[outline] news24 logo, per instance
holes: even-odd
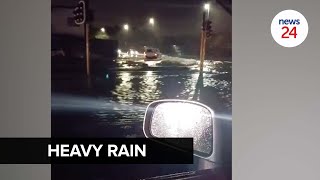
[[[284,10],[277,14],[272,21],[271,26],[271,32],[272,36],[276,42],[280,45],[284,47],[295,47],[301,44],[306,38],[308,34],[308,24],[306,19],[302,14],[297,11],[293,10]]]

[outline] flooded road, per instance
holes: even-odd
[[[194,94],[199,72],[187,68],[177,69],[176,68],[162,68],[147,70],[114,70],[92,75],[90,82],[82,74],[69,72],[52,73],[52,97],[51,101],[52,111],[51,117],[52,137],[144,137],[142,128],[145,109],[149,103],[155,100],[173,98],[190,100]],[[187,171],[196,170],[196,158],[195,163],[190,165],[142,164],[130,164],[116,165],[112,164],[100,165],[87,164],[81,165],[52,165],[52,179],[138,179],[142,178]],[[224,74],[225,68],[212,67],[212,69],[204,73],[204,86],[211,87],[221,100],[218,104],[220,109],[226,114],[231,115],[231,86],[231,74]],[[207,103],[214,100],[210,95],[206,97]],[[231,129],[227,129],[230,133],[231,135]]]
[[[77,74],[67,73],[55,74],[52,78],[52,135],[62,137],[143,137],[142,126],[145,109],[150,102],[161,99],[180,99],[191,100],[194,94],[199,72],[188,69],[176,70],[166,68],[162,68],[157,70],[137,71],[133,70],[111,71],[99,74],[92,77],[90,82],[85,78]],[[219,71],[215,71],[204,73],[204,86],[213,87],[217,92],[223,101],[219,104],[220,108],[231,114],[231,79],[225,78],[230,76],[219,76]]]

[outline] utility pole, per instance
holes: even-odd
[[[201,34],[200,45],[200,58],[199,56],[200,64],[200,70],[199,75],[196,86],[195,92],[193,98],[194,101],[198,100],[199,94],[200,89],[203,87],[203,67],[205,54],[205,50],[206,28],[205,20],[206,16],[204,11],[203,13],[202,20]]]
[[[90,54],[89,39],[89,31],[90,27],[88,22],[87,21],[84,25],[85,39],[85,47],[86,51],[85,49],[86,61],[86,72],[88,77],[90,77]]]
[[[90,76],[90,52],[89,47],[90,49],[89,40],[89,20],[88,22],[89,5],[88,0],[80,0],[78,3],[78,4],[74,10],[73,15],[74,13],[74,20],[75,24],[80,25],[78,26],[83,25],[84,29],[85,47],[86,66],[86,73],[89,78]]]
[[[208,14],[206,19],[206,14],[205,10],[203,13],[202,24],[201,39],[200,56],[200,72],[203,72],[203,66],[205,57],[206,47],[206,42],[207,38],[211,37],[213,33],[211,23],[212,25],[212,21],[209,20],[209,10],[208,8],[207,14]]]
[[[212,36],[211,23],[213,22],[209,21],[209,12],[210,6],[209,4],[205,4],[204,8],[205,8],[206,11],[203,11],[202,20],[201,34],[200,47],[200,59],[199,57],[200,63],[200,70],[198,79],[196,87],[194,97],[193,95],[193,100],[198,100],[199,91],[203,88],[203,69],[206,50],[206,39]],[[208,17],[206,17],[206,13],[207,15]]]
[[[205,55],[206,41],[206,14],[207,13],[203,12],[202,23],[201,33],[201,37],[200,54],[200,73],[204,72],[203,71],[203,67]]]

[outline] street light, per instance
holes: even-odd
[[[149,20],[149,24],[154,25],[154,18],[150,18]]]
[[[124,30],[128,31],[129,29],[129,25],[128,24],[124,24],[123,29],[124,27]]]
[[[204,5],[204,9],[207,10],[208,14],[209,17],[210,5],[211,4],[207,3],[205,4]]]
[[[124,24],[123,27],[124,31],[127,31],[127,33],[129,29],[129,25],[128,24]],[[127,38],[129,37],[124,37],[124,45],[127,49],[127,41],[128,39]],[[128,35],[129,34],[125,33],[126,34]]]
[[[105,33],[105,28],[103,27],[99,30],[104,33]]]

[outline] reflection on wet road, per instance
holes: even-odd
[[[78,74],[66,73],[52,74],[52,99],[51,103],[52,109],[51,121],[52,133],[52,137],[144,137],[142,128],[145,109],[149,103],[155,100],[171,98],[186,99],[191,99],[193,96],[198,77],[198,72],[189,70],[179,70],[179,71],[163,69],[159,71],[118,71],[108,72],[93,76],[90,82],[85,78]],[[137,179],[193,170],[197,169],[195,157],[195,163],[190,165],[163,165],[151,164],[145,165],[141,164],[127,165],[52,165],[53,179]],[[220,107],[215,107],[224,110],[227,114],[231,114],[231,79],[230,75],[219,75],[213,72],[209,73],[204,73],[204,86],[213,87],[215,92],[221,98]],[[210,102],[214,100],[209,94],[206,101]]]
[[[194,93],[198,77],[198,72],[188,70],[174,71],[165,69],[160,71],[119,71],[109,72],[103,75],[94,76],[89,88],[85,80],[73,75],[68,74],[52,79],[52,136],[68,136],[113,137],[138,137],[143,136],[142,127],[142,123],[146,106],[151,102],[155,100],[172,98],[183,99],[191,99]],[[204,73],[204,86],[214,87],[222,100],[220,108],[227,110],[225,112],[231,112],[231,79],[212,73]]]

